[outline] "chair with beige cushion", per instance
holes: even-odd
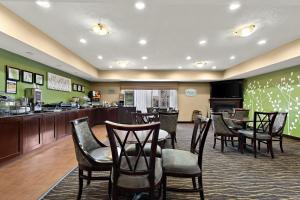
[[[155,189],[160,188],[163,174],[162,167],[162,160],[156,156],[156,151],[160,126],[159,122],[149,124],[137,125],[129,125],[119,124],[107,121],[105,121],[111,149],[113,161],[113,167],[111,181],[112,179],[112,199],[117,200],[120,194],[129,193],[134,193],[149,192],[150,199],[158,199],[154,195]],[[129,156],[126,151],[127,142],[135,140],[138,148],[138,152],[136,156]],[[145,155],[144,146],[150,142],[151,144],[151,150],[150,155]],[[118,151],[118,147],[120,147],[120,151]],[[143,135],[138,133],[143,132]]]
[[[280,148],[282,153],[284,152],[283,150],[283,146],[282,142],[283,138],[283,133],[287,118],[288,113],[286,112],[278,112],[278,114],[276,115],[272,130],[272,141],[279,141]],[[258,150],[260,150],[260,142],[258,142]]]
[[[163,149],[162,154],[164,175],[163,180],[164,192],[163,196],[166,200],[166,190],[182,192],[200,192],[200,198],[204,200],[204,195],[202,179],[202,161],[203,151],[208,131],[211,123],[211,119],[205,118],[197,118],[194,123],[194,127],[191,142],[190,151],[187,151],[175,149]],[[183,189],[173,188],[167,187],[167,177],[172,177],[187,178],[191,178],[193,185],[193,189]],[[196,178],[198,178],[198,187],[196,182]]]
[[[214,136],[214,143],[213,148],[215,148],[216,142],[218,140],[222,141],[221,142],[221,151],[224,152],[224,145],[226,142],[229,137],[232,144],[233,147],[234,145],[234,139],[232,138],[236,138],[239,137],[239,134],[234,130],[230,128],[229,128],[228,124],[224,121],[223,114],[221,113],[217,113],[217,112],[215,113],[211,113],[211,117],[213,126]]]
[[[172,142],[172,147],[174,150],[175,146],[175,140],[177,143],[176,134],[178,118],[178,112],[169,112],[171,113],[160,112],[159,115],[160,126],[162,130],[164,130],[168,132],[171,138]]]
[[[258,142],[262,142],[266,144],[267,144],[267,151],[271,153],[271,157],[274,158],[273,150],[272,145],[272,135],[274,122],[277,114],[277,112],[254,112],[254,117],[253,130],[245,130],[243,129],[238,131],[240,134],[241,139],[240,146],[241,151],[243,152],[243,150],[246,145],[246,139],[251,139],[253,147],[254,157],[256,158],[257,151],[256,144]]]
[[[112,165],[112,159],[110,147],[108,147],[101,143],[95,136],[90,128],[88,124],[88,118],[81,118],[75,120],[71,122],[73,130],[72,137],[74,142],[76,158],[77,158],[79,171],[79,187],[77,199],[80,199],[81,197],[83,185],[83,179],[87,180],[87,184],[90,184],[90,180],[104,180],[109,181],[111,176],[101,176],[93,177],[92,174],[93,171],[111,171]],[[89,175],[83,175],[85,170]],[[110,193],[110,186],[109,191]]]

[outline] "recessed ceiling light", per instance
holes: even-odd
[[[109,34],[108,27],[106,25],[99,23],[98,24],[92,27],[93,32],[102,36]]]
[[[135,4],[135,8],[139,10],[141,10],[145,9],[146,6],[144,2],[138,1],[140,2],[136,2]]]
[[[38,0],[34,2],[41,7],[45,8],[49,8],[51,5],[49,1],[43,0]]]
[[[147,60],[149,58],[146,56],[142,56],[141,59],[143,60]]]
[[[241,3],[236,2],[235,3],[231,3],[229,6],[229,9],[233,11],[239,9],[241,5],[239,4]]]
[[[117,61],[117,63],[121,68],[125,68],[129,63],[129,61],[125,60],[121,61]]]
[[[182,69],[182,66],[178,66],[178,69]]]
[[[147,40],[143,39],[140,39],[139,42],[140,45],[146,45],[147,44]]]
[[[230,60],[233,60],[237,57],[233,56],[232,56],[231,55]]]
[[[212,69],[215,70],[216,68],[216,66],[212,66]]]
[[[251,35],[251,34],[255,32],[256,25],[252,24],[248,25],[245,25],[237,28],[233,33],[235,36],[240,37],[247,37]]]
[[[149,68],[146,66],[143,67],[145,70]]]
[[[84,44],[88,43],[87,42],[87,40],[83,38],[82,37],[79,41]]]
[[[259,45],[263,45],[267,43],[267,41],[263,39],[263,40],[258,41],[257,44]]]
[[[191,60],[193,58],[191,56],[187,56],[186,59],[187,60]]]
[[[198,61],[193,64],[200,68],[208,64],[208,61]]]
[[[202,40],[198,42],[200,43],[199,44],[203,46],[206,45],[207,41],[206,40]]]
[[[104,59],[103,58],[103,57],[104,56],[100,55],[96,57],[100,60]]]

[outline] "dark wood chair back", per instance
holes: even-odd
[[[200,167],[201,170],[202,168],[202,161],[203,151],[207,135],[210,128],[211,123],[211,119],[202,117],[199,117],[195,119],[193,132],[192,136],[191,143],[190,151],[195,154],[198,154],[198,163]]]
[[[108,121],[105,122],[110,144],[112,153],[113,165],[113,183],[117,185],[120,174],[131,175],[129,176],[147,175],[150,185],[154,186],[155,161],[160,125],[158,122],[149,124],[137,125],[129,125],[119,124]],[[134,140],[138,150],[137,156],[129,156],[126,152],[126,146],[130,139],[130,141]],[[145,145],[150,142],[151,144],[151,152],[146,154],[144,150]],[[147,165],[141,170],[140,166],[145,166],[143,165]]]
[[[266,134],[266,133],[272,136],[273,127],[277,112],[255,112],[254,115],[253,132],[253,139],[256,139],[256,135],[259,134]]]
[[[132,124],[146,124],[154,122],[158,122],[159,120],[159,118],[158,113],[131,113],[132,117]]]

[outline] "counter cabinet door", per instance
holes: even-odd
[[[22,121],[22,125],[23,145],[23,152],[25,153],[37,148],[41,146],[42,144],[42,115],[35,115],[33,116],[24,116]]]
[[[7,160],[16,156],[20,155],[22,150],[21,141],[22,141],[21,134],[21,126],[22,118],[16,117],[7,118],[0,118],[0,125],[1,129],[0,134],[0,162]]]
[[[67,135],[66,128],[66,115],[63,111],[62,113],[57,113],[55,116],[55,131],[56,139],[59,139]]]
[[[54,142],[56,140],[55,127],[55,114],[44,114],[43,117],[43,135],[42,133],[43,144],[48,144]]]

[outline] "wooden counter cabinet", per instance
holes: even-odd
[[[17,156],[21,154],[22,148],[21,140],[22,142],[21,133],[21,127],[22,117],[10,117],[6,118],[0,118],[0,162],[10,159]]]

